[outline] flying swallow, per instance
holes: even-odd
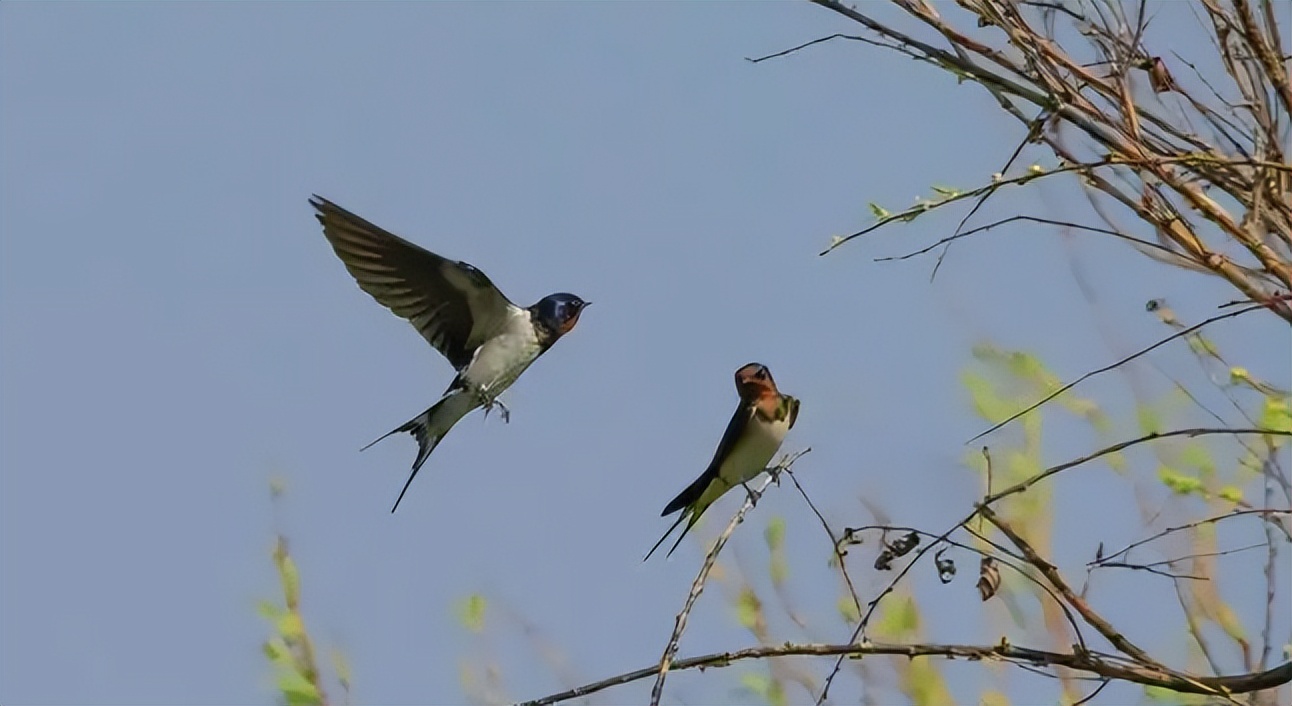
[[[498,398],[533,362],[575,326],[583,309],[590,303],[570,293],[552,293],[526,309],[517,306],[504,296],[483,272],[468,263],[441,257],[374,225],[317,194],[310,200],[328,241],[362,290],[413,326],[458,372],[438,402],[416,417],[367,445],[365,449],[395,433],[408,432],[417,440],[419,448],[408,479],[393,508],[393,513],[416,475],[432,451],[454,425],[469,412],[483,406],[487,412],[497,405],[505,421],[510,414]]]
[[[800,403],[797,399],[779,392],[768,368],[758,363],[750,363],[735,371],[735,382],[740,402],[723,435],[712,460],[704,472],[664,508],[661,517],[682,510],[677,520],[647,554],[644,560],[649,558],[668,536],[686,519],[687,524],[666,556],[670,556],[707,508],[729,490],[741,484],[753,499],[755,494],[746,484],[764,471],[797,418]]]

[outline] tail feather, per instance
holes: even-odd
[[[647,560],[684,520],[688,522],[666,555],[666,559],[673,553],[707,508],[708,504],[701,506],[701,502],[706,491],[715,479],[716,474],[712,474],[706,471],[669,503],[660,516],[666,516],[679,510],[683,510],[679,517],[647,554],[643,561]]]
[[[408,432],[418,441],[418,452],[412,466],[411,472],[391,511],[395,512],[416,475],[431,453],[447,433],[460,419],[477,406],[467,393],[452,393],[445,396],[437,403],[416,417],[368,444],[362,450],[369,448],[378,442],[394,434]]]
[[[647,561],[653,554],[681,523],[690,516],[693,518],[684,530],[666,555],[666,559],[670,556],[698,518],[698,516],[692,516],[684,511],[655,544],[643,559],[643,562]]]
[[[660,515],[665,516],[698,502],[717,474],[707,470],[688,486],[667,505]]]

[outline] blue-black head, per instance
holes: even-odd
[[[574,328],[583,309],[590,304],[575,295],[567,293],[555,293],[545,297],[530,308],[535,320],[554,336],[558,337],[567,333]]]

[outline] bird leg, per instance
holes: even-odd
[[[780,487],[780,479],[781,473],[784,469],[782,466],[778,465],[765,469],[765,471],[770,477],[773,483]]]
[[[761,494],[751,489],[745,481],[741,483],[747,494],[751,507],[755,507],[760,498]]]
[[[510,418],[510,411],[500,400],[495,399],[486,405],[486,417],[490,409],[495,406],[499,408],[499,413],[500,417],[504,422],[509,424]]]
[[[489,395],[486,388],[481,387],[477,394],[481,401],[485,411],[484,419],[486,420],[490,411],[495,407],[499,408],[499,413],[504,423],[509,423],[510,417],[509,409],[498,399]]]

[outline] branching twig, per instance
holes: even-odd
[[[1190,334],[1212,323],[1264,308],[1259,305],[1245,308],[1215,316],[1181,330],[1109,365],[1087,373],[1072,381],[1061,386],[1041,399],[971,438],[965,443],[970,443],[997,430],[1055,398],[1091,377],[1113,370],[1173,340]]]
[[[997,527],[1020,551],[1028,562],[1045,576],[1047,580],[1078,613],[1116,648],[1141,664],[1164,668],[1163,666],[1117,631],[1070,588],[1054,566],[1040,556],[1032,546],[1015,531],[1011,525],[996,515],[985,503],[978,506],[978,511],[983,517]]]
[[[834,554],[858,615],[860,615],[862,610],[861,602],[847,568],[845,560],[845,554],[841,548],[841,540],[837,538],[827,522],[803,488],[792,471],[788,467],[785,471],[802,497],[819,520],[824,530],[830,539]]]
[[[1002,660],[1025,665],[1039,664],[1061,666],[1112,679],[1116,679],[1188,693],[1214,695],[1245,693],[1273,688],[1292,681],[1292,661],[1262,672],[1220,677],[1196,677],[1167,668],[1157,669],[1108,659],[1094,653],[1058,653],[1015,646],[1003,641],[995,646],[944,644],[792,644],[761,646],[676,660],[671,664],[674,671],[724,667],[739,661],[791,656],[836,656],[842,658],[860,658],[872,655],[888,655],[912,658],[933,656],[974,660]],[[658,666],[649,666],[531,701],[521,702],[521,706],[546,706],[581,697],[613,687],[649,678],[657,674]]]
[[[1263,516],[1292,514],[1292,511],[1260,509],[1253,509],[1249,510],[1239,510],[1220,515],[1210,517],[1178,526],[1169,527],[1147,538],[1134,542],[1119,550],[1087,564],[1090,566],[1102,565],[1125,556],[1133,549],[1170,534],[1208,524],[1219,522],[1227,519],[1249,515],[1259,515]]]
[[[943,238],[927,246],[903,255],[875,258],[875,262],[897,261],[909,259],[929,252],[946,243],[1015,222],[1023,221],[1069,228],[1112,236],[1132,243],[1136,247],[1148,248],[1158,251],[1159,255],[1165,258],[1182,258],[1179,254],[1161,245],[1130,236],[1115,230],[1079,224],[1066,221],[1023,215],[1014,215]]]
[[[739,510],[716,540],[707,555],[686,599],[683,609],[676,617],[675,626],[656,670],[656,679],[651,696],[651,706],[658,706],[662,695],[664,683],[678,649],[681,636],[686,627],[690,612],[703,590],[709,574],[722,548],[749,510],[753,508],[756,497],[775,481],[779,472],[790,468],[797,459],[812,450],[809,448],[785,458],[771,470],[754,495],[747,496]]]
[[[1003,490],[984,498],[983,505],[992,504],[1004,497],[1024,491],[1036,483],[1055,474],[1139,444],[1164,438],[1180,436],[1193,437],[1209,435],[1239,435],[1254,434],[1284,436],[1292,436],[1292,431],[1265,429],[1223,428],[1193,428],[1151,433],[1131,440],[1120,442],[1079,458],[1050,467],[1043,471]]]

